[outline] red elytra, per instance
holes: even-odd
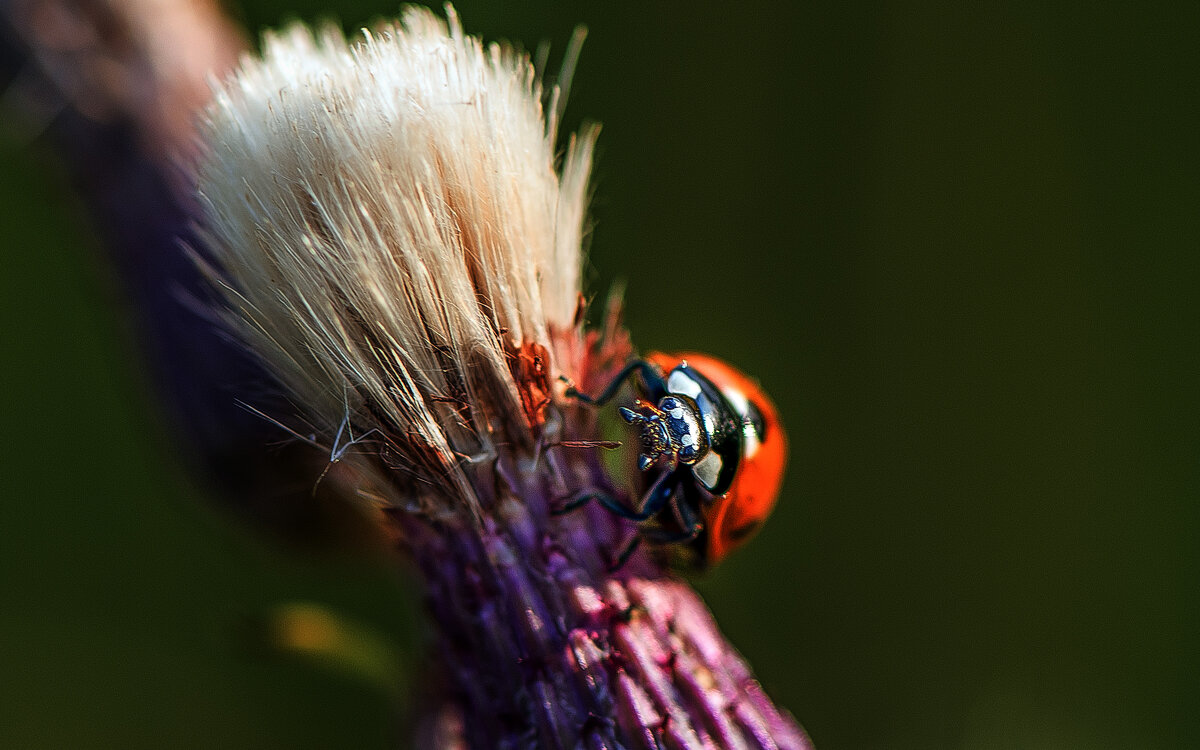
[[[743,437],[736,468],[727,489],[720,493],[710,492],[711,501],[703,504],[700,509],[706,531],[704,557],[708,564],[716,564],[731,551],[748,541],[772,512],[781,487],[787,459],[787,439],[775,406],[756,381],[722,361],[706,354],[692,352],[676,354],[653,352],[645,358],[667,373],[671,373],[682,364],[707,378],[720,392],[727,404],[741,419],[748,435]],[[751,425],[752,418],[761,415],[761,424]]]

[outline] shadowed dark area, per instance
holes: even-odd
[[[588,278],[597,297],[616,279],[627,279],[627,320],[640,348],[709,351],[760,377],[785,417],[793,450],[779,510],[758,536],[699,584],[721,623],[777,702],[794,712],[821,748],[1186,747],[1200,744],[1195,721],[1200,511],[1198,314],[1200,161],[1195,7],[1145,4],[1123,11],[1028,2],[974,7],[696,5],[674,12],[632,3],[504,7],[476,1],[457,4],[468,32],[563,48],[576,22],[590,27],[565,119],[568,131],[587,118],[603,122]],[[127,308],[51,153],[6,128],[0,114],[0,197],[6,441],[0,531],[0,747],[385,747],[396,733],[388,695],[352,678],[265,655],[240,635],[246,619],[284,602],[316,600],[390,635],[415,663],[414,601],[392,575],[368,564],[298,558],[225,521],[184,476],[132,343]],[[396,10],[393,2],[244,1],[236,11],[251,28],[335,12],[349,27]]]

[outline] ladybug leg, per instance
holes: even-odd
[[[592,500],[603,502],[602,498],[607,498],[607,496],[601,493],[583,492],[562,504],[551,508],[551,515],[556,516],[567,514],[585,505]],[[612,502],[610,497],[607,502]]]
[[[645,536],[657,543],[670,544],[689,542],[697,538],[704,528],[703,521],[697,511],[697,500],[694,496],[695,492],[689,492],[685,484],[682,491],[682,497],[676,496],[671,503],[671,508],[676,522],[680,530],[676,532],[669,532],[658,529],[649,529],[644,532]]]
[[[703,530],[703,522],[697,515],[692,503],[688,502],[686,484],[677,479],[671,482],[656,483],[650,493],[661,492],[653,497],[649,495],[643,509],[642,514],[661,512],[665,504],[669,501],[675,518],[683,531],[677,532],[665,532],[659,529],[640,529],[611,564],[608,569],[610,573],[620,570],[641,544],[643,539],[648,539],[656,543],[667,544],[693,541]],[[685,495],[682,503],[678,493]]]
[[[697,538],[703,529],[702,524],[698,523],[692,528],[676,532],[666,532],[655,529],[647,529],[642,535],[656,544],[660,544],[666,546],[693,541]]]
[[[657,515],[674,495],[680,481],[674,472],[666,472],[658,479],[646,494],[641,504],[641,509],[636,511],[622,504],[612,497],[603,493],[589,492],[579,495],[552,511],[552,515],[561,515],[572,511],[593,500],[600,503],[607,510],[620,517],[636,522],[643,522]]]
[[[681,539],[678,541],[693,541],[703,531],[704,525],[694,506],[690,503],[675,503],[676,514],[683,530]]]
[[[640,511],[624,516],[638,522],[648,520],[659,513],[676,493],[680,483],[678,472],[670,471],[660,476],[649,489],[643,497]]]
[[[668,532],[660,529],[647,529],[641,534],[655,543],[667,545],[692,541],[697,538],[703,529],[703,523],[700,518],[695,515],[694,511],[681,504],[676,504],[676,517],[680,524],[681,530]]]
[[[578,495],[567,502],[551,511],[552,515],[565,515],[593,501],[597,502],[610,512],[620,517],[635,521],[645,521],[649,516],[643,517],[637,512],[630,509],[611,496],[603,493],[593,492],[585,492]]]
[[[619,391],[624,382],[635,372],[639,374],[645,386],[648,397],[655,403],[667,393],[666,383],[654,365],[646,360],[634,359],[624,366],[621,370],[601,393],[594,397],[582,393],[573,386],[567,388],[566,395],[583,402],[597,406],[602,406],[612,399]]]
[[[608,564],[608,573],[614,573],[620,570],[638,548],[642,540],[642,534],[635,534],[619,555]]]
[[[657,529],[643,529],[635,535],[616,559],[608,567],[610,574],[620,570],[640,545],[643,539],[648,539],[654,543],[667,545],[693,541],[699,536],[703,529],[703,522],[689,505],[677,501],[672,503],[676,518],[680,525],[682,530],[677,532],[667,532]]]

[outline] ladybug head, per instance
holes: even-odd
[[[679,464],[692,465],[708,452],[709,440],[699,410],[693,400],[685,396],[667,395],[655,406],[639,400],[635,405],[646,410],[647,415],[623,407],[618,410],[628,424],[641,426],[642,453],[639,457],[639,469],[645,470],[661,458],[665,458],[673,465]]]

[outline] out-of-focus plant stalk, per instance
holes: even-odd
[[[362,164],[385,167],[378,187],[347,152],[376,126],[327,122],[361,105],[364,97],[324,90],[318,107],[285,111],[280,120],[254,120],[253,113],[297,106],[302,94],[279,95],[270,69],[254,67],[229,86],[208,127],[210,159],[201,151],[202,202],[179,188],[196,180],[170,154],[194,155],[192,122],[205,97],[204,74],[227,72],[241,39],[211,6],[195,3],[6,0],[1,6],[8,106],[24,113],[63,155],[141,316],[147,353],[193,444],[239,498],[328,496],[351,500],[375,515],[423,579],[436,640],[424,720],[416,727],[418,747],[809,748],[804,731],[768,699],[694,591],[643,549],[614,573],[611,564],[637,529],[597,506],[559,515],[552,510],[583,490],[625,496],[601,461],[596,412],[564,396],[558,374],[594,393],[633,352],[614,307],[601,332],[584,333],[578,302],[578,254],[589,135],[584,135],[562,173],[553,168],[554,124],[544,125],[526,60],[498,48],[476,57],[477,43],[419,12],[407,17],[410,44],[427,44],[457,79],[455,54],[472,58],[460,80],[494,76],[500,88],[428,101],[497,119],[468,122],[466,133],[483,133],[475,155],[438,150],[462,143],[451,136],[411,164],[413,191],[388,193],[408,155],[456,125],[438,120],[429,132],[412,129],[403,112],[390,125],[410,139],[403,152],[367,156]],[[365,86],[381,75],[354,72],[374,52],[353,52],[326,38],[318,49],[317,80],[346,76]],[[239,398],[285,425],[299,412],[294,450],[281,459],[262,448],[281,437],[281,427],[237,405]],[[276,51],[278,71],[304,72],[305,31]],[[198,250],[226,291],[215,296],[180,249],[184,240]],[[491,161],[496,144],[536,163]],[[304,146],[293,152],[278,138],[296,127]],[[176,24],[157,21],[163,7],[190,17]],[[261,183],[238,170],[271,167]],[[264,75],[264,99],[255,100],[253,75]],[[316,257],[315,265],[281,268],[281,262]],[[246,215],[223,225],[226,209]],[[503,141],[511,125],[522,143]],[[242,341],[259,347],[247,357]]]
[[[211,80],[229,74],[246,45],[241,32],[211,0],[0,0],[0,136],[15,144],[50,147],[67,172],[131,310],[130,323],[171,429],[179,434],[178,451],[230,510],[289,543],[326,545],[340,537],[362,540],[362,525],[324,491],[313,493],[306,471],[321,455],[306,445],[279,446],[279,429],[243,407],[238,400],[274,387],[271,373],[215,320],[216,296],[184,247],[204,252],[194,233],[199,210],[190,169],[199,142],[196,127],[199,112],[211,96]]]
[[[19,145],[38,143],[56,151],[90,217],[107,258],[134,312],[131,322],[172,427],[183,435],[179,447],[207,480],[213,482],[237,504],[267,504],[257,498],[281,494],[286,460],[264,448],[278,436],[272,428],[237,404],[239,389],[260,387],[267,375],[258,362],[216,325],[208,312],[216,300],[195,264],[182,251],[184,244],[195,244],[192,231],[199,212],[185,163],[197,146],[196,114],[211,96],[209,77],[228,73],[245,43],[215,2],[163,2],[155,0],[0,0],[0,119],[2,136]]]

